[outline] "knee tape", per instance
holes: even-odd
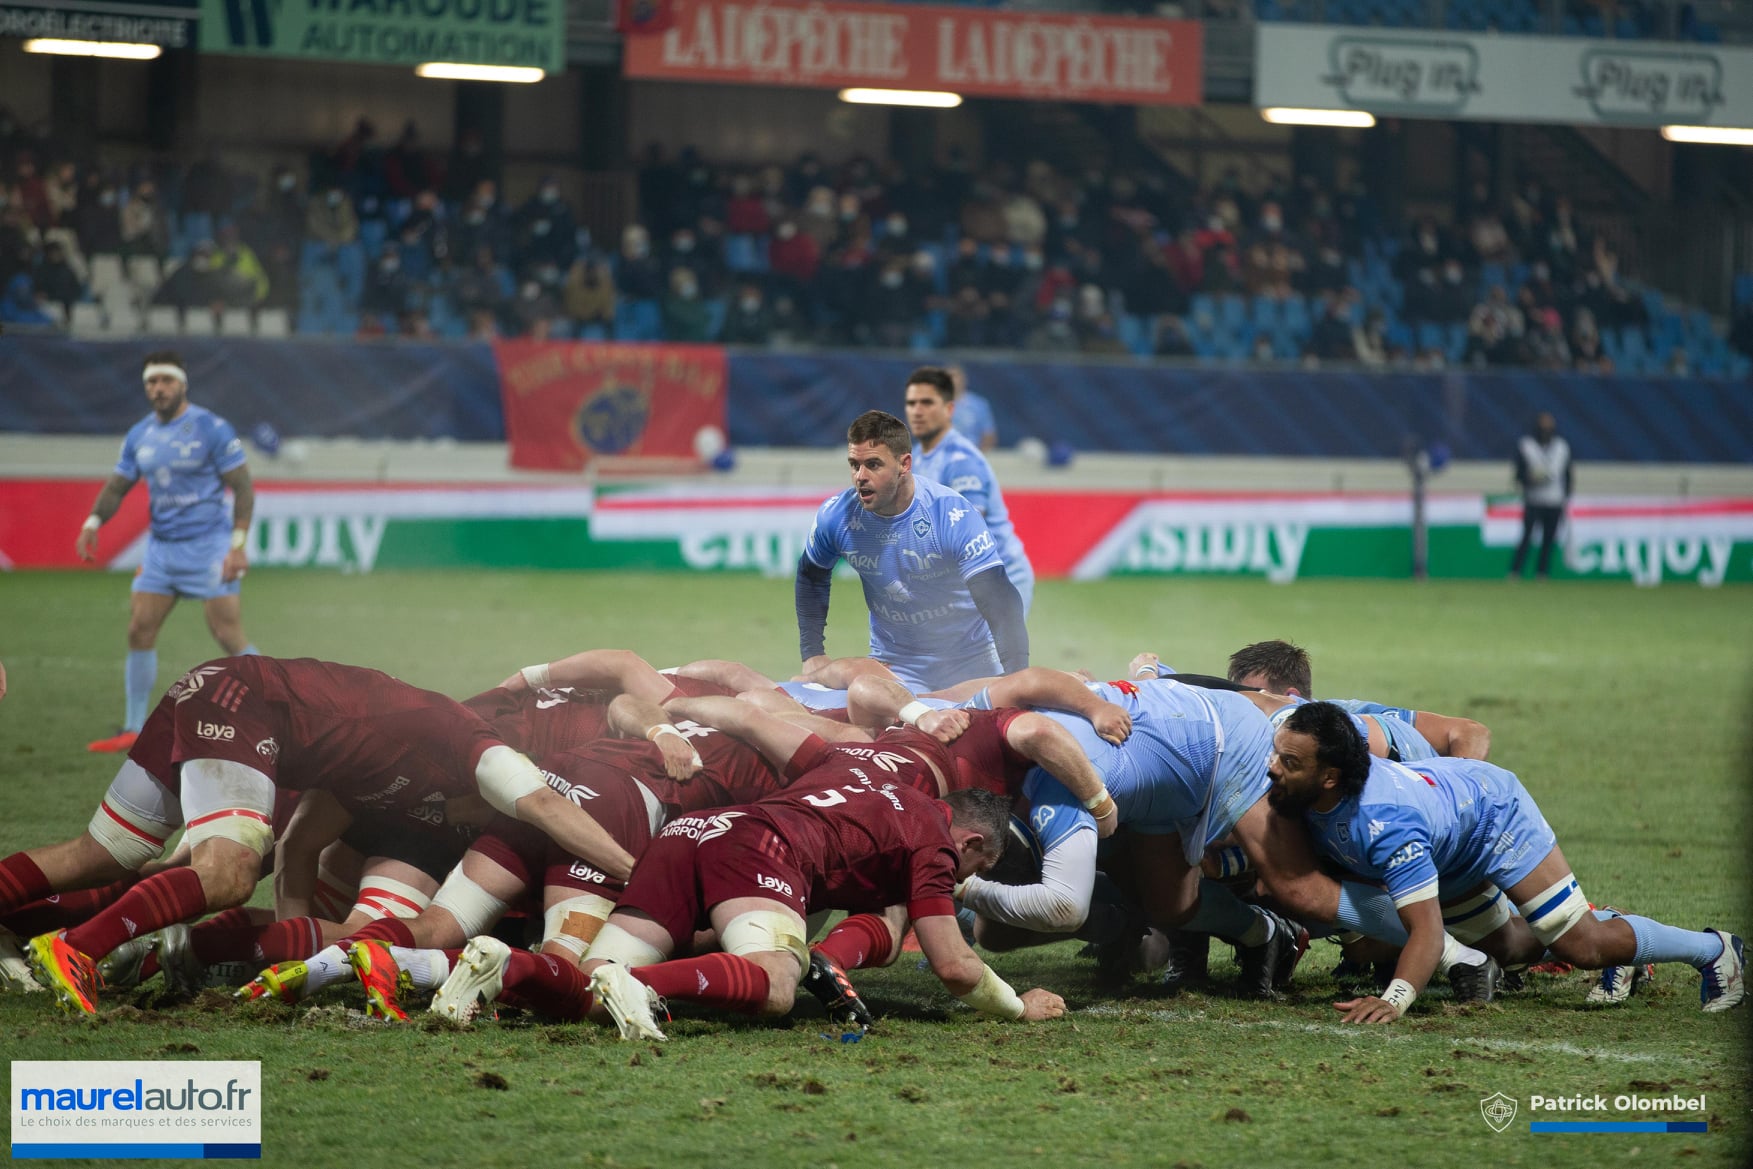
[[[490,747],[482,755],[476,767],[476,779],[480,792],[490,805],[507,816],[516,817],[515,805],[521,798],[548,787],[543,775],[527,757],[503,744]]]
[[[272,815],[276,792],[274,784],[265,774],[249,766],[229,760],[195,759],[183,764],[181,781],[188,842],[192,848],[212,838],[232,840],[255,852],[261,858],[273,849]]]
[[[799,981],[809,968],[809,955],[803,923],[793,915],[771,910],[755,910],[740,915],[729,922],[720,934],[720,944],[726,952],[740,956],[761,952],[789,952],[799,960]]]
[[[599,935],[615,905],[607,899],[593,894],[580,894],[549,907],[544,914],[544,945],[559,945],[580,958]]]
[[[1538,939],[1548,947],[1590,913],[1589,904],[1573,874],[1567,876],[1517,908]]]
[[[418,916],[432,902],[432,895],[405,882],[382,876],[369,875],[362,878],[353,910],[375,921],[387,917],[408,920]]]
[[[1508,898],[1495,885],[1476,896],[1442,908],[1445,930],[1462,944],[1472,945],[1495,931],[1510,921],[1512,914]]]
[[[86,829],[94,840],[121,865],[134,871],[161,855],[166,843],[183,819],[179,800],[135,761],[125,759]]]
[[[585,954],[584,959],[610,961],[630,968],[656,964],[664,961],[669,956],[610,921],[603,924]]]
[[[473,937],[486,932],[508,908],[507,903],[493,896],[463,873],[460,866],[452,870],[430,902],[433,907],[445,909],[455,919],[462,931],[464,937]]]

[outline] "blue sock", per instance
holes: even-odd
[[[1334,924],[1343,929],[1354,931],[1385,942],[1403,946],[1409,938],[1391,898],[1382,890],[1355,882],[1342,882],[1337,916]]]
[[[238,656],[259,655],[260,651],[252,644],[247,644],[240,652]]]
[[[1631,927],[1637,941],[1633,962],[1638,965],[1671,961],[1684,962],[1701,969],[1721,956],[1724,944],[1715,934],[1669,926],[1645,917],[1626,914],[1621,916]]]
[[[1259,945],[1270,939],[1271,921],[1253,907],[1243,902],[1226,887],[1216,882],[1201,879],[1199,892],[1200,902],[1194,917],[1180,928],[1189,931],[1210,934],[1228,942],[1245,945]]]
[[[126,699],[124,731],[138,732],[143,726],[154,694],[158,664],[155,650],[129,650],[125,666],[125,691]]]

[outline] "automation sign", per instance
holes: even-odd
[[[30,0],[20,3],[0,3],[0,36],[155,44],[175,50],[195,44],[195,21],[200,12],[196,0]]]
[[[200,47],[204,52],[410,65],[436,61],[486,65],[535,67],[556,73],[565,67],[565,0],[201,0]]]
[[[1479,37],[1435,31],[1382,33],[1340,27],[1263,23],[1257,26],[1255,101],[1258,106],[1365,110],[1380,116],[1634,126],[1685,125],[1753,126],[1753,50],[1650,42],[1617,42],[1591,38]]]

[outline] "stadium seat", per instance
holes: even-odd
[[[252,332],[250,310],[241,308],[227,308],[222,312],[219,322],[219,332],[221,336],[234,337],[250,336]]]
[[[1427,321],[1418,323],[1416,330],[1417,343],[1420,351],[1433,350],[1446,350],[1446,337],[1443,327],[1439,324]]]
[[[126,264],[127,278],[139,291],[148,296],[157,289],[162,282],[163,276],[159,259],[150,255],[129,257]]]
[[[181,227],[182,233],[191,247],[204,241],[213,240],[215,233],[214,217],[210,213],[192,212],[184,214],[181,218]]]
[[[601,323],[593,322],[582,326],[578,330],[577,339],[581,341],[598,342],[607,341],[609,338],[608,331]]]
[[[149,307],[146,317],[145,330],[148,334],[155,336],[173,336],[180,332],[180,314],[176,308],[168,305],[154,305]]]
[[[265,308],[257,311],[255,318],[255,336],[267,338],[284,338],[290,334],[290,325],[289,314],[285,309],[273,308]]]
[[[90,258],[87,284],[92,296],[99,300],[105,300],[108,293],[115,289],[126,287],[127,281],[124,272],[121,257],[113,254],[94,254]]]
[[[85,302],[74,303],[69,323],[69,330],[75,337],[101,335],[105,330],[105,322],[102,308],[98,304]]]
[[[140,312],[130,300],[105,305],[105,333],[114,336],[135,336],[142,330],[143,320]]]
[[[1219,313],[1218,324],[1227,330],[1235,332],[1245,328],[1247,324],[1247,304],[1242,296],[1231,294],[1218,297]]]
[[[182,329],[183,334],[189,336],[212,336],[215,332],[216,323],[213,312],[205,307],[187,309],[183,314]]]
[[[375,261],[382,250],[388,234],[388,224],[382,219],[369,219],[361,222],[359,226],[359,241],[362,246],[367,259]]]

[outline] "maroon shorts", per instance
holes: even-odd
[[[476,853],[499,865],[527,886],[532,886],[544,868],[550,844],[548,837],[539,829],[502,815],[495,815],[470,845],[468,851]]]
[[[792,863],[787,846],[764,820],[750,819],[745,811],[694,814],[670,821],[646,849],[618,902],[618,908],[639,910],[662,926],[681,950],[690,946],[695,930],[710,928],[709,911],[720,903],[737,898],[758,897],[787,904],[800,918],[806,916],[808,887],[802,873]]]

